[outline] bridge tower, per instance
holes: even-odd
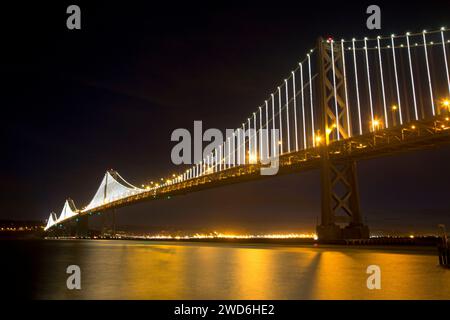
[[[345,139],[350,136],[351,131],[345,93],[343,65],[344,59],[340,45],[332,45],[331,40],[325,40],[319,37],[317,46],[318,52],[318,70],[319,82],[318,89],[319,107],[321,111],[321,127],[324,128],[325,140],[322,145],[321,166],[321,190],[322,208],[320,225],[317,226],[317,233],[320,240],[358,239],[369,237],[369,228],[363,224],[360,208],[356,165],[356,161],[339,162],[331,159],[328,146],[329,140]]]

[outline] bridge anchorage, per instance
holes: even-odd
[[[438,30],[351,40],[318,39],[317,44],[290,74],[236,130],[234,134],[199,161],[186,170],[138,188],[125,181],[116,171],[110,170],[106,172],[91,202],[81,209],[77,209],[71,199],[67,200],[59,217],[51,213],[45,230],[50,233],[60,231],[81,236],[87,235],[87,218],[94,214],[110,215],[104,218],[104,233],[115,235],[114,210],[137,202],[161,199],[220,186],[272,177],[260,174],[268,159],[277,159],[278,175],[314,170],[321,170],[321,220],[316,230],[320,241],[368,238],[369,234],[368,226],[364,225],[360,207],[356,165],[357,161],[405,152],[438,147],[450,143],[450,114],[449,29],[442,28]],[[270,138],[266,131],[273,132]]]

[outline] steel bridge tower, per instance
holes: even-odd
[[[351,133],[351,124],[348,118],[349,113],[344,84],[344,59],[340,45],[333,46],[332,41],[319,38],[317,43],[318,55],[318,76],[319,81],[318,90],[319,106],[322,115],[321,120],[325,138],[321,146],[321,194],[322,204],[320,225],[317,226],[317,233],[320,240],[359,239],[369,237],[369,228],[363,224],[359,200],[356,163],[353,159],[347,162],[331,160],[328,145],[330,139],[336,140],[337,138],[344,139],[349,138]]]

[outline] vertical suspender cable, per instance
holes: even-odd
[[[432,115],[435,116],[435,109],[433,96],[433,92],[429,64],[427,48],[426,37],[426,30],[423,30],[423,39],[424,49],[426,64],[428,80],[430,96],[431,107],[432,111]]]
[[[222,145],[220,145],[219,148],[219,160],[220,158],[219,163],[219,171],[222,171]]]
[[[275,132],[276,128],[275,121],[275,116],[274,95],[272,92],[271,96],[272,102],[272,124],[273,128],[272,137],[273,149],[272,154],[272,158],[274,158],[276,157],[276,153],[277,143],[275,140],[276,137]]]
[[[236,165],[236,140],[235,142],[236,138],[235,133],[233,130],[232,137],[232,147],[231,145],[232,151],[232,166],[235,167]]]
[[[248,123],[248,153],[249,159],[248,163],[251,164],[251,163],[250,159],[252,154],[253,148],[251,136],[252,131],[251,129],[251,125],[250,118],[247,119]]]
[[[398,77],[397,64],[396,62],[395,45],[394,39],[395,35],[393,34],[392,33],[391,38],[392,53],[393,57],[394,72],[396,84],[397,99],[399,111],[399,116],[400,124],[403,125],[402,111],[401,106],[400,91]]]
[[[353,58],[355,74],[355,82],[356,90],[357,104],[358,112],[359,128],[359,132],[361,136],[363,134],[362,127],[361,113],[360,102],[359,88],[358,77],[357,62],[356,57],[355,40],[353,37],[352,41],[353,57]]]
[[[372,131],[375,131],[375,125],[374,118],[373,105],[371,88],[371,84],[370,73],[368,57],[367,38],[366,36],[364,39],[364,48],[366,65],[367,79],[368,88],[369,96],[369,104],[370,108],[371,116]]]
[[[300,82],[301,88],[301,99],[302,115],[303,135],[303,149],[306,149],[307,147],[306,125],[305,115],[304,98],[304,87],[303,74],[303,70],[302,63],[299,63],[300,69],[300,74],[301,84]]]
[[[380,36],[378,36],[377,39],[378,56],[379,60],[379,64],[381,80],[382,89],[382,93],[384,112],[386,128],[390,127],[389,126],[388,121],[387,107],[386,102],[385,87],[384,82],[383,69],[381,53],[380,40]]]
[[[228,137],[227,140],[228,149],[227,152],[228,156],[227,154],[228,160],[228,168],[232,167],[231,166],[231,152],[230,137]]]
[[[237,164],[238,166],[241,165],[241,160],[240,143],[240,128],[237,128]]]
[[[278,89],[278,96],[279,112],[279,116],[280,134],[280,155],[283,154],[283,132],[282,119],[282,115],[281,98],[281,90],[279,86],[278,85],[277,91]]]
[[[266,154],[268,160],[270,152],[269,147],[269,128],[268,111],[268,103],[266,99],[265,101],[265,108],[266,126],[265,124],[266,130]]]
[[[311,118],[311,124],[313,146],[315,147],[315,136],[314,117],[314,110],[313,99],[312,84],[311,65],[310,54],[307,54],[308,61],[309,79],[309,88],[310,98]]]
[[[263,144],[262,133],[263,132],[262,127],[262,108],[263,107],[259,106],[259,116],[260,114],[259,121],[259,141],[260,139],[259,148],[259,159],[261,160],[263,158],[262,155]]]
[[[337,99],[336,78],[335,66],[334,51],[334,41],[332,38],[330,41],[329,39],[331,52],[331,57],[333,80],[333,91],[334,95],[335,113],[335,121],[337,136],[337,140],[340,140],[339,116],[338,104]]]
[[[410,34],[408,31],[406,34],[407,45],[408,57],[410,72],[411,85],[413,93],[413,100],[415,115],[415,119],[418,120],[418,113],[417,106],[415,89],[414,78],[413,72],[411,55],[410,48],[409,36]]]
[[[295,77],[295,73],[293,70],[292,73],[293,93],[293,98],[294,116],[294,120],[295,138],[295,150],[298,151],[298,135],[297,118],[297,114],[296,95]]]
[[[288,88],[288,83],[286,78],[285,80],[285,86],[286,104],[286,109],[287,127],[287,136],[288,152],[290,152],[290,126],[289,121],[289,105]]]
[[[341,43],[341,53],[342,57],[343,73],[344,88],[345,96],[346,113],[347,119],[348,137],[351,137],[351,132],[350,115],[349,111],[348,94],[347,82],[346,67],[345,56],[344,41],[342,38]]]
[[[245,133],[245,123],[243,123],[242,125],[243,131],[242,129],[243,145],[243,149],[241,157],[242,157],[243,163],[245,166],[246,162],[246,150]]]
[[[258,146],[257,139],[257,133],[256,116],[256,112],[253,113],[254,132],[253,135],[254,139],[253,156],[255,160],[257,156],[257,150]]]

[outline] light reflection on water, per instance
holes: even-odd
[[[35,295],[38,299],[450,299],[450,271],[437,266],[436,248],[391,248],[387,249],[330,247],[228,244],[156,242],[91,240],[79,241],[45,241]],[[69,291],[66,287],[66,267],[71,264],[80,265],[82,272],[82,290]],[[372,264],[380,265],[382,273],[382,290],[368,290],[366,284],[366,267]]]

